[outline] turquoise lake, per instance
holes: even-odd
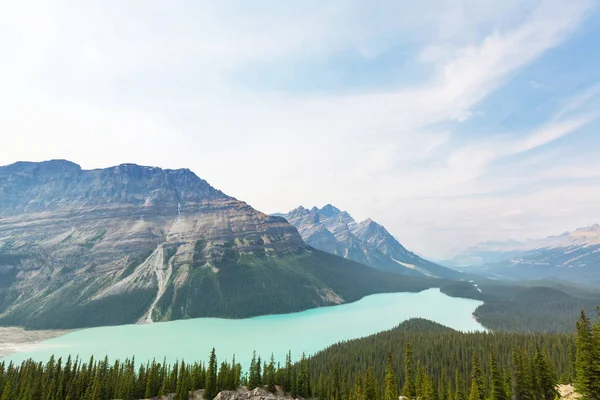
[[[485,330],[471,314],[483,302],[446,296],[437,289],[431,289],[416,293],[396,293],[371,295],[353,303],[313,309],[295,313],[263,316],[239,320],[212,318],[204,318],[140,325],[125,325],[84,329],[36,344],[28,350],[7,356],[3,360],[18,362],[28,358],[46,362],[53,353],[56,357],[77,356],[86,360],[92,355],[103,358],[107,354],[110,360],[127,358],[135,355],[136,361],[141,362],[155,358],[160,362],[165,356],[169,362],[183,359],[187,362],[207,360],[210,350],[215,346],[218,359],[230,359],[233,353],[246,369],[252,356],[253,348],[265,359],[273,353],[277,361],[283,361],[287,352],[291,349],[293,360],[298,359],[302,353],[311,354],[337,342],[362,337],[395,327],[403,321],[415,317],[427,318],[460,331],[476,331]]]

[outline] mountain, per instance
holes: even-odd
[[[308,247],[295,228],[284,219],[266,215],[216,189],[187,169],[172,170],[126,164],[104,169],[84,170],[76,164],[62,159],[44,162],[20,162],[0,168],[0,324],[24,326],[30,328],[67,328],[167,320],[207,316],[244,317],[271,313],[288,312],[351,301],[372,293],[398,291],[417,291],[434,285],[431,280],[396,276],[383,273]]]
[[[477,267],[477,271],[490,275],[518,279],[537,279],[554,278],[582,284],[595,284],[600,283],[600,225],[596,224],[589,227],[580,228],[574,231],[541,239],[533,239],[525,241],[488,242],[482,243],[467,250],[448,262],[452,265],[463,265]]]
[[[285,219],[295,226],[304,240],[311,246],[317,249],[365,264],[378,269],[399,274],[448,278],[457,278],[461,275],[458,272],[423,259],[405,248],[381,225],[370,219],[357,223],[348,213],[329,204],[320,209],[316,207],[308,209],[301,206],[284,215]]]

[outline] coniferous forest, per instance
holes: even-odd
[[[582,312],[578,321],[576,334],[491,333],[487,332],[462,333],[423,319],[409,320],[391,330],[364,338],[336,344],[310,357],[303,355],[294,363],[290,353],[283,364],[276,363],[272,355],[265,359],[255,353],[246,372],[234,357],[230,360],[219,360],[214,348],[206,362],[187,363],[183,360],[173,364],[157,361],[137,363],[134,358],[123,360],[69,358],[65,360],[52,358],[45,363],[28,360],[19,365],[0,363],[0,400],[18,399],[29,400],[58,400],[143,399],[174,393],[176,399],[187,399],[191,391],[202,390],[204,398],[213,399],[221,390],[234,390],[242,386],[252,389],[259,387],[272,392],[283,391],[294,397],[328,400],[391,400],[403,396],[408,399],[435,400],[553,400],[559,396],[555,386],[560,383],[573,383],[583,399],[600,400],[600,318],[593,322]]]

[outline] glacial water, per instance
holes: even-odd
[[[415,317],[425,318],[462,331],[485,330],[471,315],[482,302],[446,296],[437,289],[430,289],[417,293],[397,293],[372,295],[350,304],[312,309],[295,313],[263,316],[237,320],[213,318],[204,318],[140,325],[128,325],[83,329],[39,343],[24,351],[5,357],[6,361],[20,362],[28,358],[45,362],[53,353],[56,357],[77,356],[86,360],[92,355],[97,358],[107,356],[112,360],[135,356],[136,360],[143,362],[155,358],[160,362],[165,356],[169,362],[182,359],[186,361],[207,360],[210,350],[215,347],[218,358],[231,360],[232,354],[245,368],[250,360],[254,349],[265,359],[273,353],[278,361],[283,361],[288,350],[291,350],[293,358],[297,359],[302,353],[311,354],[337,342],[362,337],[395,327],[404,320]]]

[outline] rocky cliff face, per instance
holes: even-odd
[[[127,164],[105,169],[83,170],[75,163],[59,160],[39,163],[22,162],[0,168],[0,323],[42,328],[71,327],[139,322],[206,316],[241,317],[276,312],[285,312],[348,301],[366,294],[390,289],[378,285],[367,287],[358,283],[338,287],[331,270],[356,271],[348,279],[354,279],[363,273],[355,266],[328,259],[305,244],[295,228],[284,219],[263,214],[248,205],[217,190],[188,170],[171,170]]]
[[[370,219],[357,223],[348,213],[329,204],[320,209],[316,207],[309,209],[299,207],[284,215],[284,218],[296,227],[305,241],[315,248],[365,264],[375,268],[399,274],[452,278],[458,277],[459,273],[423,259],[405,248],[381,225]]]

